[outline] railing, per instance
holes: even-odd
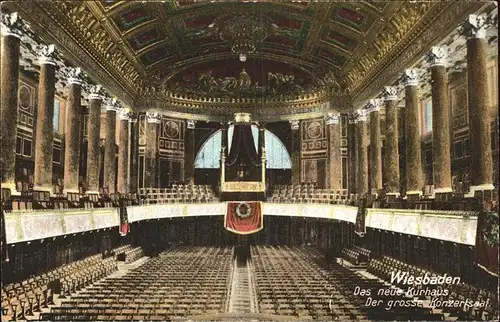
[[[356,204],[359,200],[358,195],[353,195],[355,194],[348,195],[347,192],[335,192],[331,191],[324,189],[326,190],[318,190],[299,192],[296,193],[292,192],[281,192],[277,194],[276,193],[267,198],[268,202],[287,203],[302,203],[325,204],[342,204],[351,205]]]
[[[98,209],[76,209],[54,210],[14,211],[15,212],[8,211],[3,213],[5,223],[6,235],[6,240],[8,244],[66,235],[107,228],[118,227],[120,220],[119,212],[117,208],[100,208]]]
[[[406,197],[402,197],[398,195],[388,195],[382,190],[377,194],[349,194],[345,191],[312,188],[310,185],[297,185],[293,186],[278,186],[272,189],[273,193],[268,199],[268,202],[291,203],[337,204],[343,204],[358,205],[360,200],[366,199],[366,207],[373,208],[410,209],[425,210],[481,211],[498,207],[498,189],[483,191],[476,191],[474,196],[468,196],[454,192],[435,194],[427,185],[422,195],[411,195]]]

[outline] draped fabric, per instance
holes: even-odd
[[[282,141],[273,133],[266,129],[264,135],[265,139],[266,159],[266,168],[271,169],[291,169],[291,159],[290,155]],[[220,157],[222,142],[222,131],[218,130],[203,143],[196,156],[195,163],[195,169],[220,169]],[[234,126],[230,125],[227,131],[227,134],[229,142],[227,149],[228,153],[231,148],[231,144],[234,130]],[[257,126],[252,125],[253,140],[257,142],[259,131]]]
[[[257,232],[263,229],[263,215],[260,202],[248,202],[245,201],[241,202],[227,202],[227,210],[225,216],[225,228],[233,233],[242,234],[249,234]]]
[[[231,149],[226,159],[225,165],[228,167],[235,165],[239,161],[243,161],[246,165],[261,166],[261,161],[255,148],[251,126],[250,124],[235,124],[234,129],[231,146]]]
[[[498,255],[499,251],[498,232],[499,223],[498,222],[498,214],[494,212],[480,212],[478,216],[478,220],[476,237],[475,260],[479,267],[493,275],[498,276],[499,262]]]
[[[355,230],[355,233],[362,237],[365,235],[366,231],[366,199],[361,199],[358,204],[358,210],[356,218]]]
[[[120,234],[121,236],[125,236],[129,233],[130,229],[128,219],[127,211],[127,207],[123,206],[120,209]]]

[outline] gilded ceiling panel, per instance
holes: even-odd
[[[272,64],[260,64],[258,68],[254,61],[263,60],[288,65],[295,76],[312,75],[311,83],[324,84],[325,79],[334,82],[336,91],[341,87],[343,93],[352,97],[361,91],[410,44],[413,39],[424,31],[441,14],[454,6],[454,2],[378,1],[285,2],[281,1],[226,1],[218,2],[183,0],[158,2],[154,1],[69,1],[43,2],[44,11],[68,34],[78,41],[83,50],[91,54],[98,64],[132,94],[139,94],[145,84],[162,83],[169,79],[181,79],[193,70],[189,68],[194,65],[215,66],[222,63],[236,64],[235,69],[240,70],[244,68],[252,74],[257,67],[262,74],[274,73]],[[247,25],[230,24],[231,17],[240,17]],[[253,36],[245,28],[267,31],[261,35]],[[223,33],[230,34],[233,38],[223,37]],[[454,17],[462,13],[457,11]]]

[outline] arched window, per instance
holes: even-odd
[[[291,169],[291,162],[290,155],[281,141],[276,135],[266,129],[264,133],[267,162],[266,168],[271,169]],[[195,168],[220,168],[220,153],[222,137],[222,132],[219,130],[208,139],[203,145],[197,155],[195,161]],[[256,149],[257,149],[258,135],[258,127],[252,124],[252,132]],[[231,125],[228,130],[228,134],[229,150],[231,145],[234,128],[235,127]]]

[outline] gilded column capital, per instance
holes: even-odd
[[[161,115],[157,112],[146,112],[146,117],[147,123],[151,123],[160,124],[161,120]]]
[[[62,73],[66,80],[69,84],[73,84],[82,85],[84,82],[85,76],[81,68],[79,67],[67,67],[63,69]]]
[[[381,99],[370,99],[368,104],[367,104],[365,108],[367,113],[376,112],[380,111],[380,107],[381,108],[383,104],[383,100]]]
[[[91,100],[104,100],[105,93],[103,87],[100,85],[89,85],[88,88],[89,96],[88,94],[88,99]]]
[[[419,74],[418,69],[413,69],[407,69],[404,71],[403,78],[403,82],[405,87],[408,86],[418,86],[419,82]]]
[[[116,98],[107,98],[105,104],[105,109],[108,111],[117,111],[120,109],[120,105]]]
[[[367,111],[364,109],[358,109],[356,112],[356,116],[357,122],[363,122],[367,121]]]
[[[25,32],[25,25],[19,16],[20,15],[16,12],[12,13],[1,13],[0,26],[1,36],[12,36],[21,39]]]
[[[124,108],[119,108],[117,112],[119,119],[120,120],[129,121],[131,117],[130,112],[128,110]]]
[[[482,39],[486,38],[486,30],[489,25],[489,23],[486,15],[478,15],[471,14],[467,18],[463,24],[462,24],[460,29],[460,33],[469,39],[474,38]]]
[[[357,114],[355,113],[349,113],[348,116],[348,120],[349,124],[356,124],[357,122]]]
[[[186,120],[187,128],[188,129],[195,129],[195,127],[196,121],[194,120]]]
[[[382,92],[382,94],[384,98],[385,101],[396,101],[398,100],[397,91],[397,87],[395,86],[385,86]]]
[[[300,120],[291,120],[290,122],[289,120],[291,128],[293,131],[298,130],[299,130],[300,124]]]
[[[46,45],[42,44],[36,46],[35,49],[37,53],[38,59],[38,63],[41,65],[45,64],[52,65],[57,65],[56,62],[57,55],[56,48],[54,44]]]
[[[340,114],[338,113],[328,113],[327,117],[326,115],[325,118],[325,123],[326,125],[339,124],[340,122]]]
[[[430,63],[431,67],[436,66],[445,66],[445,68],[447,64],[448,52],[448,47],[446,46],[432,46],[430,50],[430,51],[427,52],[425,57],[428,63]]]

